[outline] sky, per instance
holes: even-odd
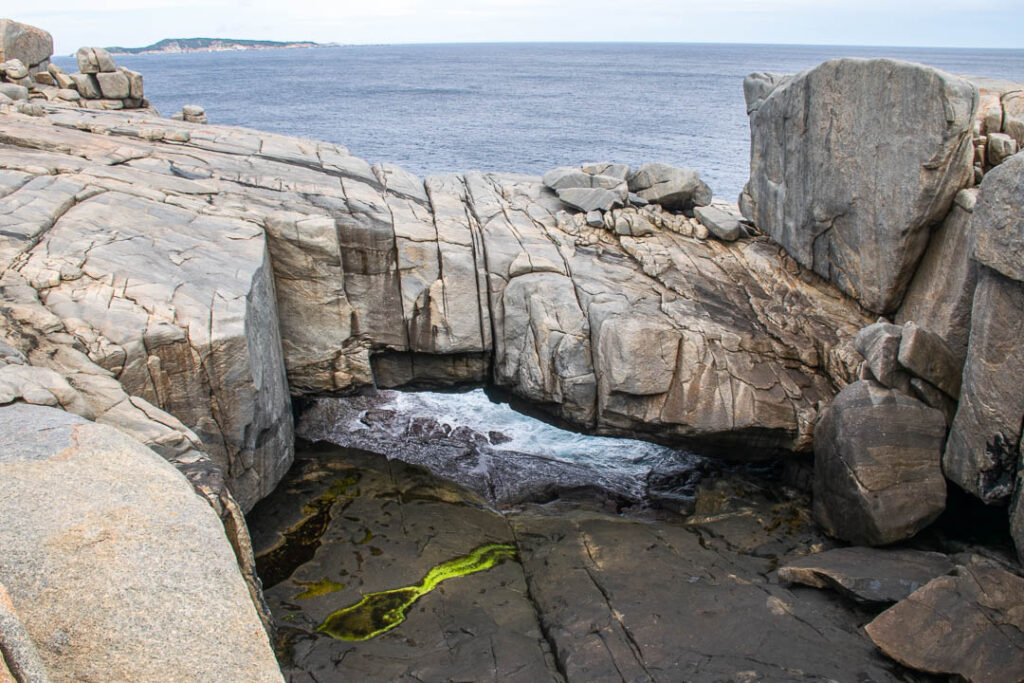
[[[1024,48],[1024,0],[287,0],[46,0],[33,9],[30,3],[18,3],[18,13],[7,17],[43,28],[54,35],[56,54],[69,54],[82,45],[135,47],[150,44],[164,38],[212,37],[331,42],[350,44],[539,41],[716,42],[959,47]]]

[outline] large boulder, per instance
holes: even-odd
[[[628,167],[609,164],[590,164],[582,167],[560,167],[547,172],[543,177],[544,184],[555,192],[561,200],[570,206],[584,212],[597,210],[606,211],[625,203],[628,192],[623,170],[628,172]]]
[[[969,82],[929,67],[891,59],[834,59],[781,82],[767,94],[758,89],[750,116],[751,140],[750,178],[740,202],[747,218],[782,245],[803,265],[826,277],[877,314],[896,310],[927,242],[931,226],[944,218],[956,193],[973,179],[972,125],[977,104],[976,88]]]
[[[814,434],[815,472],[813,493],[815,519],[830,535],[861,545],[884,545],[911,537],[936,519],[945,507],[946,487],[940,463],[946,424],[942,413],[898,391],[888,389],[870,380],[862,380],[849,385],[839,392],[816,426]]]
[[[901,602],[881,614],[865,628],[868,635],[885,654],[906,666],[934,674],[944,674],[979,683],[998,683],[1024,680],[1024,579],[988,563],[977,562],[957,568],[955,575],[936,578]]]
[[[47,32],[41,29],[7,19],[0,19],[0,62],[18,58],[26,67],[32,67],[47,61],[53,55],[53,43],[52,36]]]
[[[974,255],[981,267],[974,297],[969,347],[963,372],[960,401],[944,456],[944,466],[947,476],[963,488],[989,503],[1006,503],[1013,491],[1015,474],[1020,465],[1021,426],[1024,417],[1024,294],[1024,155],[1018,155],[987,174],[982,184],[971,224],[975,243]]]
[[[630,174],[628,181],[629,190],[648,202],[658,204],[669,210],[687,210],[699,206],[707,206],[711,203],[712,191],[701,179],[699,173],[692,169],[675,167],[662,163],[649,163],[643,165]]]
[[[0,409],[0,562],[0,571],[18,614],[54,680],[184,680],[281,681],[274,655],[217,515],[194,491],[185,478],[157,454],[119,432],[57,409],[20,404]]]

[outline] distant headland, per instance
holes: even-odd
[[[203,52],[297,48],[328,47],[334,45],[318,43],[310,41],[288,42],[259,40],[210,38],[178,38],[174,39],[164,39],[150,45],[142,47],[107,47],[108,52],[112,54],[147,54],[170,53]]]

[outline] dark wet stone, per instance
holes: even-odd
[[[911,550],[887,550],[858,547],[831,550],[792,561],[778,570],[778,577],[784,581],[820,588],[831,588],[856,601],[872,605],[887,605],[903,600],[916,590],[938,576],[949,573],[955,565],[948,557],[940,553]]]

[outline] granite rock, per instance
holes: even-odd
[[[830,280],[876,314],[896,311],[927,243],[930,227],[944,218],[956,193],[971,182],[973,149],[971,131],[977,105],[977,91],[971,83],[929,67],[892,59],[834,59],[782,82],[769,92],[751,114],[751,174],[745,192],[746,217],[788,250],[798,262]]]
[[[885,654],[906,666],[930,673],[956,676],[979,683],[1024,680],[1024,605],[1021,600],[1024,590],[1024,579],[987,563],[977,562],[959,567],[954,575],[937,578],[877,617],[865,627],[867,634]]]
[[[15,606],[53,680],[281,680],[273,652],[216,514],[195,493],[183,476],[155,453],[115,430],[52,408],[18,405],[0,408],[0,439],[4,444],[0,458],[0,504],[5,523],[0,530],[0,570]]]
[[[698,206],[707,206],[711,203],[712,191],[700,178],[699,173],[692,169],[675,167],[661,163],[650,163],[642,165],[628,176],[628,189],[650,203],[658,204],[669,210],[688,210]]]
[[[53,53],[53,43],[51,34],[38,28],[6,19],[0,19],[0,62],[18,58],[24,65],[31,67],[46,62]]]
[[[853,543],[872,546],[888,544],[911,537],[935,520],[945,507],[946,487],[940,461],[947,427],[942,413],[904,394],[866,380],[846,386],[836,397],[815,428],[814,511],[816,521],[831,535]]]

